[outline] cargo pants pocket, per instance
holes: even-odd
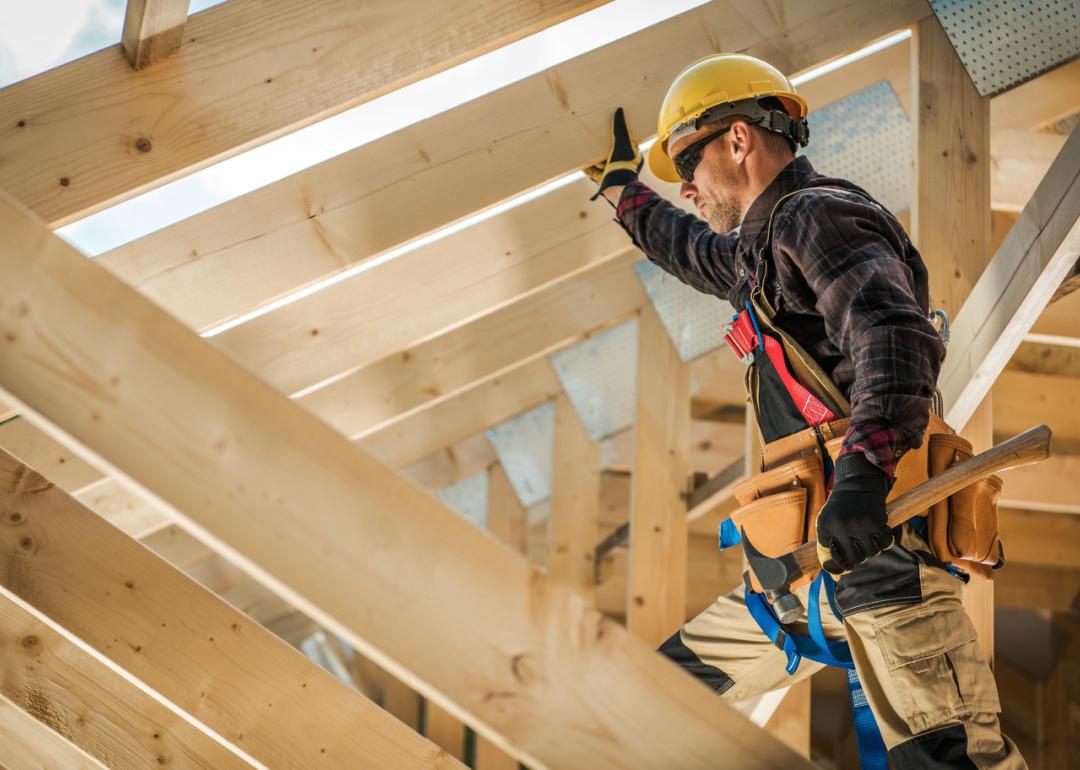
[[[981,655],[975,631],[960,602],[950,601],[930,607],[922,606],[899,613],[874,625],[874,634],[887,667],[893,692],[894,708],[915,735],[974,713],[998,713],[1000,706],[992,673]]]

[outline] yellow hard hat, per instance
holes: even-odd
[[[765,128],[785,135],[795,144],[805,145],[808,137],[806,124],[807,104],[784,74],[768,63],[751,56],[740,54],[716,54],[701,59],[688,66],[675,79],[663,101],[658,118],[658,136],[648,155],[649,167],[658,178],[671,182],[681,181],[667,150],[669,142],[727,115],[744,115]],[[778,111],[764,109],[757,105],[756,99],[769,96],[778,98],[785,108],[786,116]]]

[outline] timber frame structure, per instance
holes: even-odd
[[[739,581],[741,564],[715,550],[715,530],[752,448],[740,376],[718,353],[684,362],[633,266],[641,257],[580,180],[277,308],[273,302],[587,165],[605,152],[611,111],[622,105],[639,138],[648,136],[667,84],[688,61],[719,50],[749,52],[794,75],[906,28],[912,38],[800,86],[813,110],[886,79],[912,120],[915,170],[911,210],[903,217],[930,268],[934,303],[955,317],[941,385],[949,419],[979,446],[1043,421],[1056,431],[1053,459],[1009,475],[1002,497],[1002,532],[1011,564],[996,582],[970,585],[967,600],[988,656],[994,656],[994,606],[1038,610],[1080,640],[1074,613],[1080,582],[1080,143],[1080,131],[1047,130],[1080,112],[1080,61],[1065,64],[993,99],[979,96],[926,0],[716,0],[88,260],[51,230],[605,3],[601,0],[229,1],[188,18],[188,0],[129,0],[123,43],[0,90],[0,767],[518,768],[718,768],[809,768],[811,682],[735,710],[652,651],[686,619]],[[634,426],[602,446],[586,429],[550,357],[632,318],[638,335]],[[550,502],[527,511],[483,432],[549,402],[555,410]],[[431,494],[475,473],[487,474],[486,533]],[[1077,738],[1060,719],[1023,747],[1033,767],[1054,767]],[[1004,699],[1026,697],[1025,672],[998,661]],[[1034,695],[1044,711],[1077,701],[1066,685],[1047,684]],[[1054,665],[1064,679],[1080,644],[1068,643]]]

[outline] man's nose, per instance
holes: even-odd
[[[692,201],[696,198],[697,192],[696,186],[691,182],[682,181],[680,188],[680,196]]]

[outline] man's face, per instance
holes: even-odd
[[[745,170],[739,161],[743,156],[733,144],[741,133],[735,126],[747,125],[737,120],[732,130],[706,144],[701,155],[701,161],[695,168],[692,182],[682,182],[680,194],[694,203],[701,215],[715,232],[726,233],[739,226],[742,219],[741,192],[746,182]],[[668,149],[672,158],[696,142],[721,131],[718,125],[707,125],[690,135],[682,137]]]

